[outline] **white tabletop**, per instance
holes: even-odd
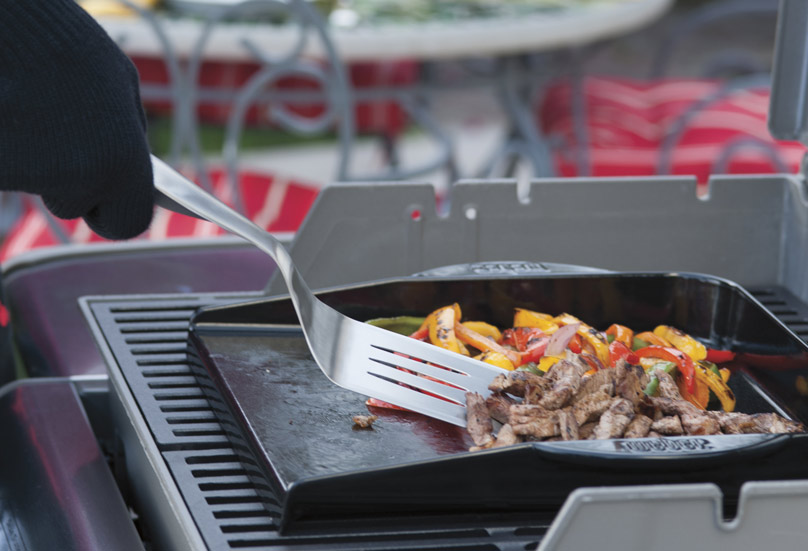
[[[388,23],[347,28],[335,27],[331,29],[332,38],[341,57],[347,61],[377,61],[403,59],[435,60],[541,51],[585,44],[626,33],[648,24],[661,16],[672,5],[674,0],[631,0],[609,1],[596,1],[557,11],[537,11],[535,15],[524,16],[415,23]],[[206,49],[206,57],[235,61],[252,59],[243,42],[246,38],[263,50],[273,52],[285,51],[296,41],[297,33],[295,29],[269,25],[228,23],[217,27]],[[99,21],[111,36],[118,41],[129,55],[162,56],[161,48],[152,31],[142,20],[131,18],[99,17]],[[179,56],[188,57],[201,31],[201,22],[195,19],[161,18]],[[311,39],[308,54],[321,57],[322,47]]]

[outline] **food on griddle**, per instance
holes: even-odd
[[[659,325],[651,331],[636,332],[625,326],[613,323],[605,332],[594,329],[570,314],[552,315],[519,308],[515,310],[513,327],[503,330],[481,321],[464,321],[458,304],[437,309],[425,318],[390,318],[370,322],[408,334],[412,337],[499,367],[505,370],[490,383],[488,397],[467,393],[467,429],[477,450],[532,440],[563,440],[631,438],[692,435],[805,432],[805,426],[772,413],[752,414],[734,413],[736,399],[728,384],[730,370],[716,365],[734,359],[732,351],[710,349],[696,339],[674,327]],[[367,405],[385,406],[383,402],[371,399]]]
[[[369,415],[359,414],[353,416],[352,420],[355,426],[362,429],[367,429],[372,428],[373,423],[379,418],[375,415]]]
[[[624,359],[619,360],[614,368],[593,372],[581,355],[566,350],[565,356],[553,365],[544,376],[517,371],[500,374],[491,382],[492,395],[485,399],[475,393],[467,393],[468,417],[468,431],[474,443],[474,450],[533,440],[551,441],[564,440],[629,438],[694,435],[806,432],[803,425],[773,413],[749,414],[702,409],[683,399],[672,375],[662,366],[648,372]],[[658,381],[658,395],[649,396],[645,391],[652,376]],[[488,417],[499,420],[503,425],[496,434]],[[502,404],[509,404],[506,417]]]

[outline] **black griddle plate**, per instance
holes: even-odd
[[[401,514],[523,512],[552,516],[570,492],[580,486],[699,482],[716,482],[731,499],[745,481],[804,478],[808,475],[808,435],[750,435],[559,443],[529,443],[485,452],[467,452],[471,442],[463,429],[413,413],[365,407],[365,397],[334,385],[323,375],[310,356],[289,300],[279,299],[201,310],[192,321],[191,343],[221,393],[269,479],[275,484],[274,493],[284,498],[283,530],[290,530],[301,522],[360,515],[390,517]],[[321,299],[357,320],[387,316],[424,315],[441,306],[457,301],[463,310],[463,319],[481,319],[502,327],[510,326],[515,306],[557,314],[565,311],[600,329],[620,322],[639,331],[669,323],[719,348],[731,348],[739,353],[730,383],[738,398],[739,412],[776,412],[804,421],[808,418],[808,402],[799,392],[798,377],[808,377],[808,352],[802,342],[740,287],[721,279],[689,274],[600,274],[525,278],[477,279],[439,279],[415,278],[321,292]],[[354,428],[351,417],[369,411],[380,416],[371,430]]]

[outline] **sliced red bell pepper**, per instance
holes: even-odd
[[[567,348],[572,352],[579,355],[582,351],[582,339],[580,335],[576,333],[569,342]]]
[[[547,335],[541,329],[529,327],[515,327],[510,329],[506,329],[503,333],[501,344],[513,346],[522,353],[532,346],[534,342],[543,338]]]
[[[609,345],[610,355],[610,366],[614,367],[618,360],[625,358],[630,364],[635,365],[639,363],[639,358],[635,352],[634,352],[620,340],[615,340]]]
[[[545,336],[540,338],[531,340],[531,345],[524,351],[520,355],[520,365],[528,363],[538,363],[544,355],[551,337]]]
[[[382,408],[398,410],[405,411],[412,411],[410,410],[390,403],[379,399],[373,398],[369,398],[365,401],[366,406]]]
[[[417,330],[410,335],[411,338],[422,341],[428,341],[429,337],[429,331],[428,327],[425,323]]]
[[[723,350],[707,348],[706,360],[718,364],[728,362],[734,360],[735,356],[735,352],[728,350]]]
[[[652,345],[635,351],[638,358],[648,357],[661,359],[675,363],[684,380],[686,388],[692,395],[695,391],[695,367],[692,359],[685,353],[675,348]]]

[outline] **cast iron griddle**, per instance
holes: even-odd
[[[696,437],[546,444],[530,443],[484,452],[467,453],[471,442],[463,429],[413,413],[371,408],[380,417],[371,430],[354,428],[351,416],[367,412],[365,397],[334,385],[323,375],[310,356],[289,301],[281,299],[206,309],[194,316],[191,342],[251,446],[254,455],[284,503],[283,530],[303,521],[339,516],[519,511],[552,516],[570,492],[579,486],[693,482],[715,482],[730,496],[747,480],[803,478],[808,474],[808,437],[779,435]],[[730,381],[738,397],[738,411],[755,412],[774,411],[804,421],[808,416],[806,400],[796,391],[795,378],[808,375],[805,346],[741,288],[720,279],[688,274],[599,274],[549,277],[451,280],[418,278],[333,290],[320,295],[323,300],[358,320],[399,315],[424,315],[438,307],[459,301],[466,319],[481,319],[505,328],[510,325],[515,305],[552,313],[570,312],[598,329],[619,322],[641,331],[665,322],[717,345],[741,352]]]

